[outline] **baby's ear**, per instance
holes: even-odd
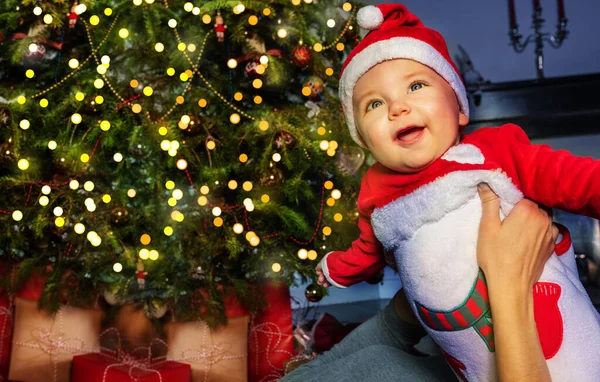
[[[459,112],[459,120],[458,118],[459,127],[463,127],[467,125],[469,122],[469,118],[463,111]]]

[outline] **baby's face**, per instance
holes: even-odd
[[[454,92],[448,83],[432,69],[415,61],[404,59],[396,59],[381,63],[373,67],[358,80],[353,90],[353,106],[355,123],[362,139],[378,162],[395,171],[407,173],[417,172],[425,168],[442,155],[452,146],[458,143],[459,133],[459,126],[465,126],[468,122],[467,116],[461,112]]]

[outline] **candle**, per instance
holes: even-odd
[[[535,11],[540,10],[541,8],[540,0],[533,0],[533,6]]]
[[[509,14],[509,19],[510,29],[515,29],[517,26],[516,21],[516,17],[514,0],[508,0]]]
[[[559,21],[564,19],[565,17],[564,0],[558,0],[558,5],[557,3],[558,11],[558,17]]]

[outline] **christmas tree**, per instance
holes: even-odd
[[[304,281],[314,277],[314,265],[331,249],[344,248],[356,235],[356,197],[365,154],[347,136],[337,97],[337,80],[343,60],[358,40],[355,18],[356,4],[335,0],[214,1],[144,0],[4,0],[0,5],[0,220],[0,260],[11,265],[11,274],[3,276],[2,286],[14,292],[35,274],[42,274],[45,283],[39,304],[54,312],[63,304],[92,305],[101,294],[109,303],[144,302],[155,318],[170,308],[178,318],[223,320],[223,297],[233,292],[251,308],[259,305],[252,285],[268,278],[291,284],[299,273]]]

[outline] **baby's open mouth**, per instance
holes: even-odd
[[[410,127],[406,128],[399,131],[396,136],[396,140],[402,143],[412,143],[418,140],[421,136],[425,127],[415,126]]]

